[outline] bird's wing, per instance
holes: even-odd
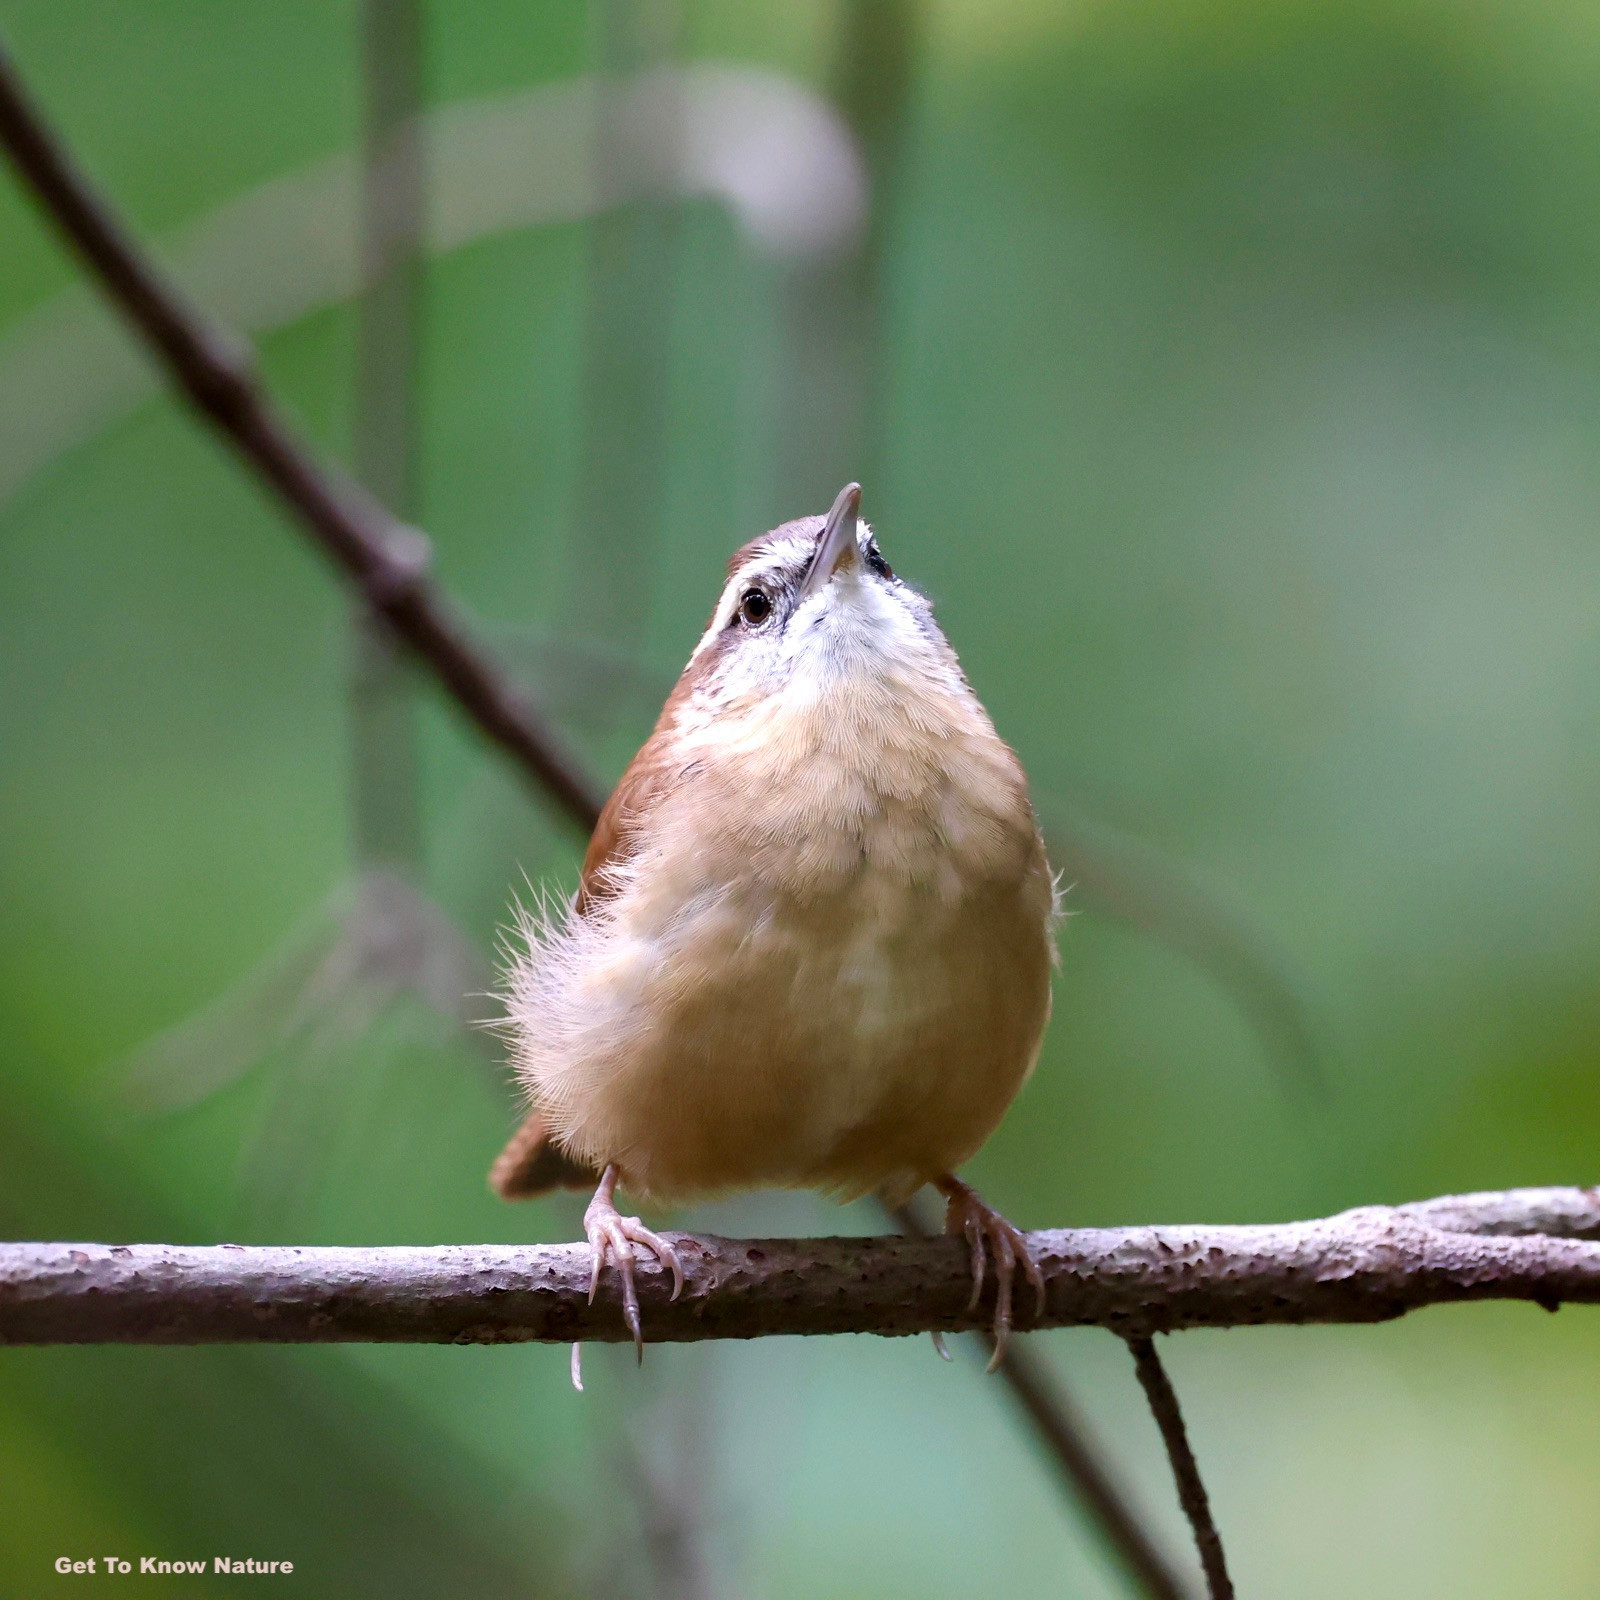
[[[670,759],[670,732],[673,715],[685,686],[681,684],[667,703],[654,732],[632,761],[601,812],[584,858],[573,914],[582,918],[617,892],[612,869],[634,853],[642,823],[682,778],[682,766]],[[551,1140],[543,1114],[536,1108],[529,1113],[491,1168],[488,1182],[495,1193],[508,1200],[532,1198],[555,1189],[592,1189],[600,1176],[591,1167],[569,1160]]]
[[[665,712],[662,720],[627,768],[600,814],[584,858],[573,915],[583,917],[616,893],[614,870],[634,853],[642,825],[660,802],[670,794],[682,777],[682,763],[672,760]]]

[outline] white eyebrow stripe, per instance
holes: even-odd
[[[779,575],[798,576],[813,541],[802,539],[786,539],[782,543],[770,546],[738,568],[728,579],[714,615],[690,659],[694,659],[728,626],[743,593],[756,580],[764,577],[770,579]]]
[[[690,657],[691,662],[730,624],[740,599],[747,588],[761,579],[798,580],[816,549],[817,535],[796,535],[768,543],[732,573],[728,579],[711,622]],[[858,546],[864,553],[875,538],[871,526],[863,520],[857,523]]]
[[[787,537],[780,542],[770,544],[744,564],[730,577],[729,582],[747,584],[759,578],[780,575],[798,577],[816,548],[817,535]],[[862,519],[856,525],[859,548],[865,553],[875,538],[871,525]]]
[[[759,578],[770,578],[780,576],[798,576],[814,547],[814,540],[789,539],[768,548],[745,563],[730,578],[729,587],[739,584],[747,584]]]

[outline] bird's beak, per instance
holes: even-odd
[[[860,484],[850,482],[840,491],[827,517],[815,553],[802,581],[797,596],[797,604],[819,592],[845,564],[859,560],[857,526],[861,496]]]

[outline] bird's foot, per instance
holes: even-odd
[[[675,1248],[635,1218],[620,1215],[613,1200],[619,1176],[615,1164],[607,1167],[584,1216],[584,1227],[591,1251],[592,1270],[588,1301],[593,1304],[607,1256],[613,1261],[622,1284],[624,1321],[633,1338],[638,1358],[642,1362],[643,1338],[636,1284],[634,1245],[642,1246],[653,1254],[662,1267],[672,1273],[674,1301],[685,1287],[682,1263]]]
[[[987,1275],[989,1255],[992,1251],[997,1289],[993,1328],[994,1350],[986,1370],[993,1372],[1003,1360],[1012,1326],[1013,1285],[1018,1266],[1035,1291],[1036,1315],[1042,1317],[1046,1306],[1045,1282],[1040,1269],[1031,1257],[1024,1234],[983,1201],[974,1189],[952,1176],[945,1176],[935,1186],[947,1197],[946,1235],[964,1236],[969,1247],[973,1288],[967,1307],[969,1312],[978,1305]]]

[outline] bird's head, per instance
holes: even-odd
[[[840,492],[828,514],[789,522],[744,546],[731,560],[727,582],[688,667],[700,692],[720,701],[781,695],[807,699],[847,679],[866,685],[898,678],[914,681],[932,678],[951,688],[961,684],[959,666],[933,619],[928,600],[896,576],[879,549],[870,527],[859,518],[861,486],[851,483]]]

